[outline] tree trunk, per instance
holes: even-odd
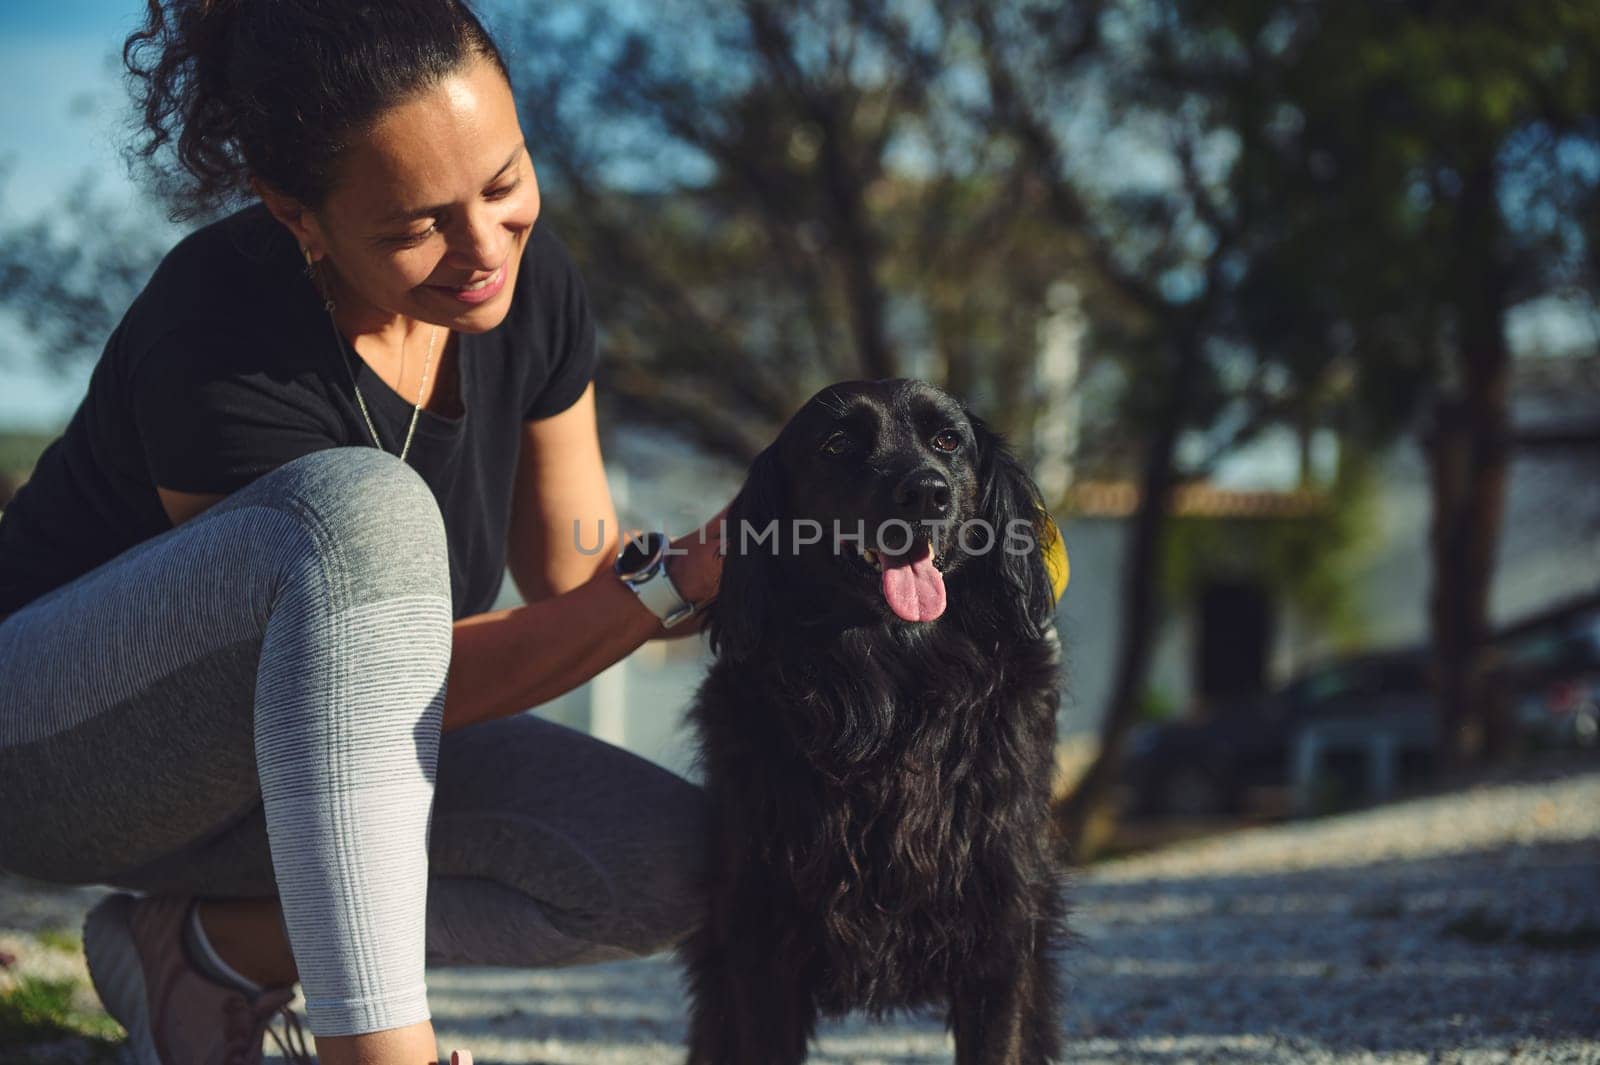
[[[1456,354],[1460,394],[1438,402],[1428,446],[1432,480],[1432,578],[1430,609],[1440,732],[1440,767],[1449,776],[1487,759],[1505,756],[1510,745],[1509,706],[1489,688],[1489,606],[1506,489],[1509,430],[1509,354],[1505,338],[1506,289],[1499,254],[1500,217],[1492,162],[1486,161],[1466,176],[1458,212],[1457,268],[1454,278],[1457,329]]]
[[[1079,865],[1088,861],[1097,845],[1092,828],[1097,821],[1110,815],[1109,802],[1119,774],[1127,736],[1138,717],[1140,702],[1145,686],[1158,612],[1163,540],[1174,474],[1173,460],[1178,436],[1186,419],[1188,398],[1194,389],[1202,354],[1198,327],[1184,330],[1174,347],[1176,360],[1162,414],[1149,440],[1142,471],[1139,503],[1129,530],[1129,549],[1122,568],[1123,591],[1117,667],[1113,691],[1102,722],[1100,749],[1086,773],[1055,811],[1055,824],[1064,859]]]

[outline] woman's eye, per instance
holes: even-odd
[[[822,444],[822,450],[826,453],[832,455],[839,455],[848,450],[850,440],[847,434],[843,432],[835,432]]]
[[[433,222],[425,231],[388,238],[390,242],[396,245],[409,247],[420,243],[436,233],[438,229],[437,222]],[[506,198],[520,187],[521,183],[520,178],[510,184],[496,189],[490,190],[485,194],[488,199],[498,201]]]
[[[932,442],[935,449],[947,453],[951,453],[958,449],[962,441],[960,434],[954,430],[946,429],[935,435]]]
[[[418,233],[401,235],[397,237],[390,238],[392,242],[399,245],[408,246],[417,244],[431,236],[437,229],[437,224],[430,224],[429,228]]]

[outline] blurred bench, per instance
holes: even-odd
[[[1435,717],[1431,712],[1409,712],[1395,715],[1327,718],[1307,722],[1296,732],[1291,745],[1291,777],[1292,811],[1299,817],[1317,812],[1317,788],[1327,760],[1334,754],[1356,753],[1363,757],[1365,769],[1363,800],[1378,802],[1392,797],[1397,792],[1402,756],[1411,751],[1431,757],[1436,746],[1437,732]]]

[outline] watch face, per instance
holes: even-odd
[[[641,538],[628,538],[615,563],[616,573],[625,580],[644,576],[661,549],[657,541],[657,533],[652,532]]]

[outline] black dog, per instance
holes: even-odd
[[[837,383],[814,396],[756,460],[729,510],[723,576],[706,622],[715,660],[690,710],[712,812],[707,869],[710,904],[705,924],[679,946],[692,993],[689,1065],[787,1065],[804,1061],[818,1015],[944,1006],[961,1065],[1042,1065],[1060,1057],[1059,986],[1051,954],[1067,937],[1059,876],[1048,853],[1047,815],[1060,683],[1052,590],[1041,558],[1046,526],[1037,488],[997,434],[950,396],[919,380]]]

